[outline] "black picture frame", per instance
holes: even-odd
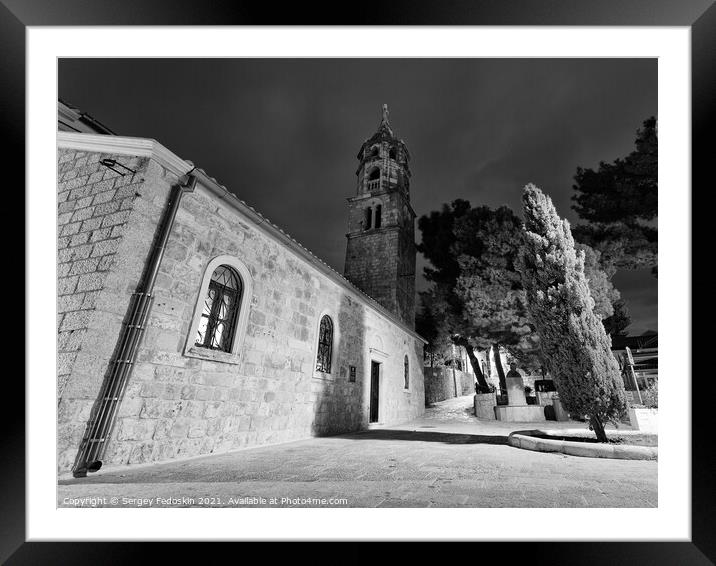
[[[690,26],[692,43],[692,211],[706,213],[709,209],[696,205],[713,183],[707,176],[712,158],[709,141],[713,131],[716,94],[716,8],[711,0],[501,0],[451,1],[397,0],[375,4],[375,9],[350,9],[351,5],[337,2],[287,3],[279,10],[268,4],[242,2],[185,0],[0,0],[0,52],[3,60],[1,85],[3,134],[7,144],[3,154],[5,164],[16,164],[4,172],[20,177],[12,184],[5,184],[5,191],[24,186],[25,119],[25,34],[27,26],[124,25],[441,25]],[[511,561],[525,560],[530,564],[713,564],[716,554],[713,476],[715,443],[711,430],[713,379],[709,372],[697,373],[690,352],[681,352],[685,359],[683,381],[688,384],[690,370],[702,379],[694,380],[692,403],[692,542],[488,543],[495,552],[509,554]],[[7,366],[5,395],[2,482],[2,511],[0,515],[0,560],[8,564],[91,564],[149,562],[154,552],[160,552],[162,561],[207,559],[206,548],[148,543],[113,543],[25,542],[25,419],[23,382]],[[693,221],[694,257],[708,257],[710,250],[700,249],[700,243],[711,240],[705,232],[710,223]],[[692,352],[705,356],[707,332],[697,332],[695,320],[691,329],[682,329],[692,333]],[[706,286],[713,287],[707,273],[692,278],[692,297],[705,296]],[[470,557],[478,559],[473,550],[468,550]]]

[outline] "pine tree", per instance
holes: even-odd
[[[602,265],[626,269],[651,268],[656,276],[658,239],[657,223],[658,207],[658,142],[657,121],[654,116],[643,122],[642,128],[637,131],[635,150],[625,157],[617,159],[610,163],[600,162],[596,170],[578,167],[574,180],[574,209],[581,218],[589,223],[574,226],[573,233],[578,241],[588,244],[601,252]]]
[[[517,264],[527,296],[527,306],[539,336],[547,367],[553,377],[564,407],[574,415],[588,415],[590,425],[600,442],[606,442],[605,424],[609,421],[618,421],[626,412],[625,393],[617,362],[611,351],[611,341],[605,332],[600,319],[594,312],[594,304],[584,272],[584,252],[576,250],[568,222],[559,217],[550,198],[534,185],[528,184],[524,190],[523,197],[525,242]]]
[[[458,199],[427,216],[420,217],[418,225],[423,237],[418,249],[429,260],[431,267],[425,267],[425,277],[433,285],[422,297],[424,313],[419,316],[420,323],[432,321],[438,335],[448,335],[454,344],[465,348],[474,370],[481,390],[488,390],[488,384],[482,373],[475,351],[484,351],[501,345],[519,350],[527,341],[522,339],[533,331],[526,316],[520,278],[514,267],[514,262],[522,244],[521,220],[512,210],[505,206],[494,209],[484,206],[473,208],[468,201]],[[506,389],[504,371],[496,363],[502,388]]]

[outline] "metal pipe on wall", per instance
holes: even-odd
[[[116,416],[130,378],[152,305],[154,286],[169,238],[183,195],[194,191],[197,179],[190,171],[185,182],[172,186],[170,197],[164,213],[159,233],[156,238],[145,269],[136,291],[132,295],[129,309],[118,342],[115,355],[110,363],[109,373],[103,382],[72,469],[73,477],[85,477],[87,473],[99,470],[102,465],[102,460],[116,420]]]

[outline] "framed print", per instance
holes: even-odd
[[[713,93],[714,9],[710,2],[660,3],[538,3],[449,5],[397,2],[350,22],[319,6],[270,16],[258,8],[169,2],[116,5],[3,1],[2,18],[8,151],[27,199],[26,384],[9,405],[8,431],[3,556],[9,562],[94,562],[108,552],[134,561],[144,541],[485,541],[531,560],[604,564],[629,560],[705,565],[714,559],[707,379],[692,379],[694,361],[706,358],[702,332],[692,332],[691,297],[709,277],[692,278],[692,246],[709,240],[692,219],[692,200],[704,178]]]

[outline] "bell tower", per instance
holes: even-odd
[[[357,178],[356,194],[348,199],[349,213],[346,256],[344,272],[345,277],[388,310],[395,314],[410,328],[414,328],[415,314],[415,270],[416,256],[414,226],[415,214],[410,204],[410,155],[404,142],[395,136],[389,122],[387,104],[382,106],[382,116],[377,132],[363,143],[357,156],[359,166],[356,172]]]

